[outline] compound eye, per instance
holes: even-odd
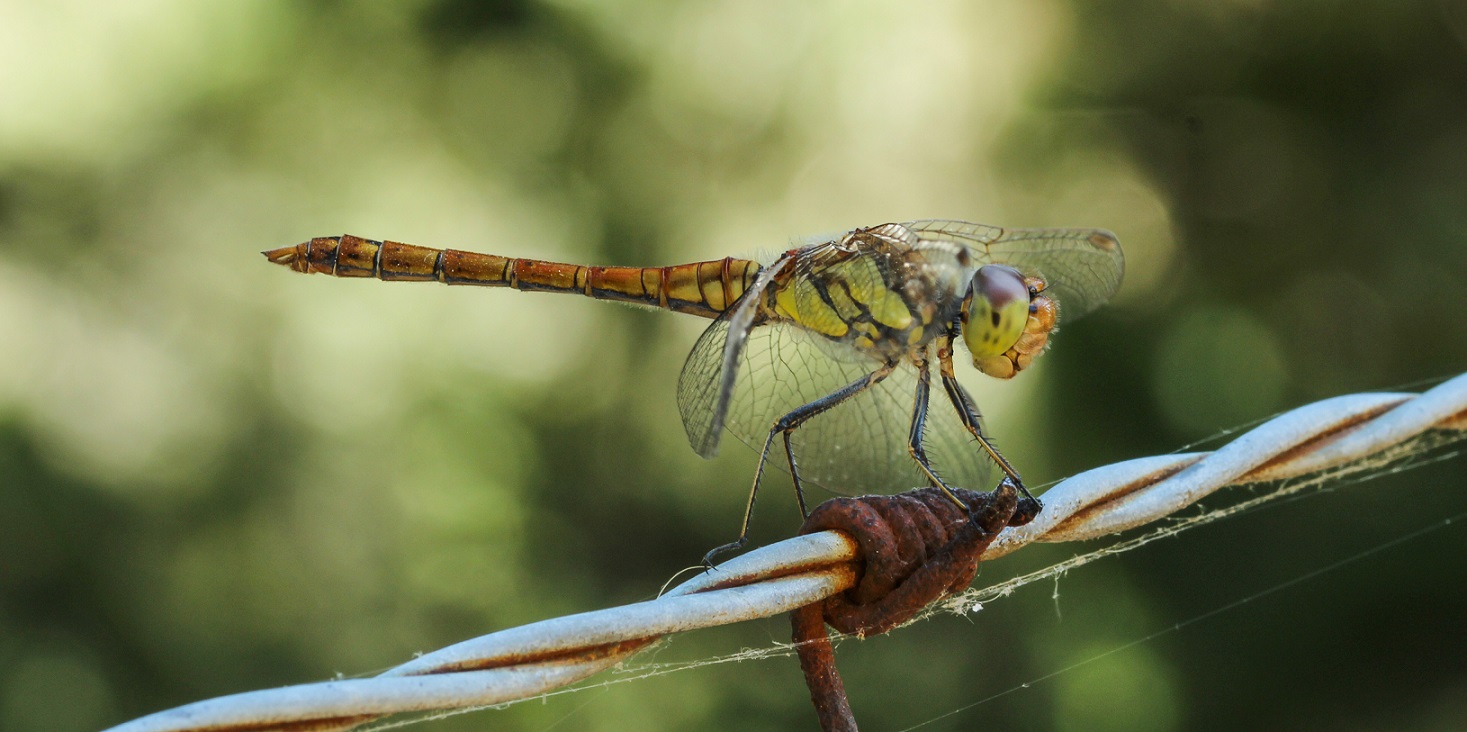
[[[1010,267],[999,265],[988,265],[980,268],[974,275],[969,297],[966,303],[962,328],[964,340],[975,360],[1004,353],[1014,346],[1023,332],[1029,316],[1030,292],[1021,273]]]

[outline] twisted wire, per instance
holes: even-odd
[[[656,600],[548,620],[468,640],[419,657],[373,678],[340,680],[243,693],[189,704],[118,725],[107,732],[222,732],[252,730],[346,730],[387,714],[491,705],[541,695],[615,665],[666,634],[783,613],[848,590],[857,582],[859,546],[844,532],[826,531],[785,540],[738,557],[681,585]],[[1216,451],[1147,457],[1096,468],[1062,481],[1044,494],[1045,509],[1029,524],[1005,529],[980,557],[992,561],[1033,541],[1056,542],[1090,539],[1146,524],[1171,514],[1228,485],[1279,480],[1341,468],[1384,453],[1434,430],[1467,431],[1467,377],[1465,373],[1418,395],[1403,393],[1364,393],[1331,398],[1286,412],[1243,434]]]

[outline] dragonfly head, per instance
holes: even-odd
[[[1047,346],[1049,333],[1053,331],[1057,322],[1058,308],[1056,301],[1043,294],[1047,284],[1042,278],[1025,276],[1016,269],[1001,265],[986,265],[977,270],[962,306],[961,325],[964,341],[972,355],[975,368],[988,375],[1003,379],[1011,378],[1030,364]]]

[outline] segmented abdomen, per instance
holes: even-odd
[[[586,266],[425,247],[346,235],[338,237],[318,237],[294,246],[263,252],[269,260],[301,273],[322,273],[340,277],[370,277],[388,281],[436,281],[451,285],[510,287],[518,290],[575,293],[598,299],[635,303],[712,318],[721,313],[751,286],[760,267],[755,261],[731,258],[652,268]]]

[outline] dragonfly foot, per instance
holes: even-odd
[[[737,541],[719,546],[710,551],[703,557],[702,562],[703,566],[710,571],[715,568],[714,559],[720,555],[740,549],[747,543],[747,536],[742,536]]]
[[[1016,474],[1012,474],[1005,477],[1000,484],[1000,488],[1004,483],[1008,484],[1010,489],[1016,489],[1024,498],[1037,501],[1033,495],[1028,490],[1023,483],[1021,478]]]

